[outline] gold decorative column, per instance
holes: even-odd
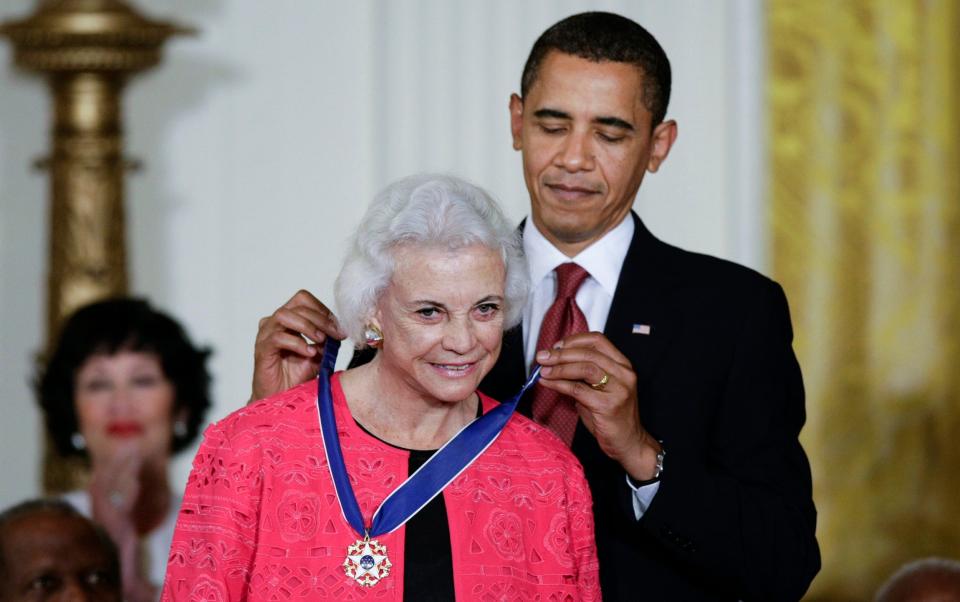
[[[39,163],[51,171],[50,245],[47,314],[47,348],[56,338],[61,321],[78,307],[95,300],[127,293],[126,250],[124,228],[123,181],[127,164],[122,153],[122,90],[128,78],[159,63],[162,44],[171,36],[192,31],[174,24],[146,19],[121,0],[41,0],[35,13],[24,19],[0,24],[0,34],[12,40],[16,65],[46,76],[53,94],[52,154]],[[58,490],[70,483],[70,472],[47,456],[44,483],[47,490]]]

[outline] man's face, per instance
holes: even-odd
[[[514,148],[522,151],[524,175],[531,201],[532,219],[541,233],[566,255],[573,256],[614,228],[628,214],[646,171],[655,172],[666,157],[676,136],[676,122],[668,121],[651,128],[652,113],[644,106],[642,91],[642,71],[634,65],[616,62],[595,62],[553,50],[541,63],[538,76],[523,100],[514,94],[510,101],[511,125]]]
[[[0,586],[0,600],[23,602],[79,601],[84,600],[108,602],[121,600],[121,590],[118,575],[110,553],[88,521],[79,517],[62,515],[58,513],[41,511],[15,520],[6,526],[0,545],[6,567],[6,578]]]

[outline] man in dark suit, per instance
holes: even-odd
[[[520,94],[509,100],[513,147],[521,152],[532,212],[521,228],[532,279],[532,292],[521,327],[505,334],[501,358],[480,389],[499,399],[513,396],[535,362],[544,366],[541,383],[521,404],[520,410],[562,432],[549,421],[564,407],[570,408],[572,429],[566,434],[585,469],[593,493],[603,594],[608,600],[799,600],[820,567],[809,465],[797,438],[805,419],[802,379],[791,345],[792,334],[785,296],[777,283],[739,265],[677,249],[654,238],[630,208],[646,172],[657,172],[677,137],[676,122],[664,119],[670,91],[670,66],[662,48],[646,30],[626,18],[606,13],[583,13],[556,23],[537,40],[524,69]],[[299,337],[340,336],[332,313],[303,290],[261,324],[256,346],[255,398],[298,383],[315,373],[317,351]],[[566,301],[579,327],[551,316],[572,263],[580,274]],[[556,409],[538,416],[544,389],[561,393]]]

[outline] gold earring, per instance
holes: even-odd
[[[384,337],[382,332],[377,326],[370,324],[365,327],[365,340],[367,345],[372,348],[378,348],[382,345]]]

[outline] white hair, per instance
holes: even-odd
[[[505,266],[504,301],[504,328],[508,329],[519,323],[529,288],[529,278],[517,228],[508,221],[495,201],[482,189],[458,178],[442,175],[422,174],[405,178],[390,184],[374,198],[352,240],[351,245],[335,284],[338,321],[345,332],[358,345],[365,345],[364,330],[374,312],[378,299],[389,283],[395,268],[394,250],[399,244],[409,244],[440,247],[450,251],[479,244],[499,253]]]

